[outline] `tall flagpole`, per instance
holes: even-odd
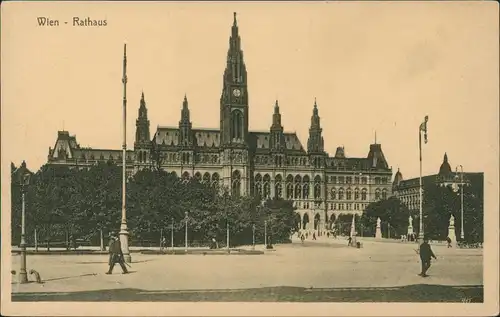
[[[419,240],[422,240],[424,237],[423,211],[423,200],[422,175],[422,132],[424,132],[424,142],[427,143],[427,128],[428,116],[425,116],[425,121],[420,125],[419,130],[419,155],[420,153],[419,159],[420,163],[419,184],[419,212],[420,216],[419,223],[420,221],[419,234]]]
[[[121,248],[123,253],[124,259],[127,263],[131,263],[131,256],[129,251],[128,238],[129,235],[127,226],[126,215],[126,108],[127,104],[126,91],[127,78],[126,71],[127,63],[126,48],[126,44],[124,44],[123,71],[123,76],[122,80],[123,86],[123,145],[122,147],[123,151],[122,155],[123,159],[122,166],[122,183],[123,188],[122,193],[122,214],[120,230],[119,234],[120,236]]]

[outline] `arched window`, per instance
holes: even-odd
[[[309,197],[310,187],[309,180],[309,176],[307,175],[306,174],[303,178],[303,197],[304,199],[308,199]]]
[[[354,198],[355,200],[359,200],[360,197],[358,196],[360,195],[359,190],[357,187],[354,192]]]
[[[363,187],[361,194],[361,200],[367,200],[367,190],[364,188]]]
[[[275,180],[275,197],[278,198],[282,198],[282,176],[280,175],[276,175]]]
[[[262,176],[259,174],[258,173],[255,177],[255,190],[256,194],[260,197],[262,197]]]
[[[351,189],[347,189],[346,192],[346,198],[347,200],[351,200],[352,198],[352,194]]]
[[[387,199],[387,190],[385,189],[383,189],[382,194],[382,199],[385,199],[383,200]]]
[[[203,183],[209,183],[210,181],[210,175],[207,171],[203,176]]]
[[[377,188],[375,191],[375,199],[378,200],[380,199],[380,189]]]
[[[238,110],[233,110],[231,116],[232,114],[232,139],[242,139],[243,135],[243,117],[242,112]]]
[[[198,172],[196,172],[195,175],[195,179],[199,181],[201,181],[201,174]]]
[[[267,198],[270,197],[270,190],[271,186],[270,182],[271,182],[269,174],[265,174],[263,178],[263,198]]]
[[[314,198],[316,199],[320,199],[321,197],[321,178],[318,174],[314,179]]]
[[[336,192],[335,188],[332,188],[331,193],[331,200],[335,200],[336,198]]]
[[[296,175],[295,178],[295,197],[296,199],[300,199],[302,196],[302,190],[301,181],[302,179],[300,175]]]
[[[339,189],[338,198],[339,200],[343,200],[344,198],[344,189],[342,188]]]
[[[293,197],[293,176],[289,174],[286,179],[287,197],[287,199],[292,199]]]
[[[218,186],[219,184],[219,178],[220,178],[218,173],[213,173],[212,176],[212,185],[214,186]]]
[[[237,170],[235,170],[232,175],[232,195],[236,196],[236,197],[240,196],[241,192],[241,175],[239,171]]]
[[[183,173],[182,176],[182,180],[183,182],[187,182],[189,180],[190,176],[188,172],[187,171]]]

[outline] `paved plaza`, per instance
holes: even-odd
[[[131,274],[123,275],[119,266],[115,266],[113,275],[106,275],[108,257],[104,255],[28,255],[28,271],[35,268],[40,274],[45,283],[18,284],[15,278],[12,283],[13,301],[21,301],[180,301],[330,301],[334,302],[361,301],[439,302],[444,301],[459,302],[463,300],[482,301],[483,265],[482,249],[449,249],[442,245],[432,245],[438,260],[433,262],[427,278],[418,277],[420,266],[416,243],[382,242],[363,240],[363,249],[347,247],[347,241],[322,238],[316,241],[296,242],[285,245],[277,245],[276,250],[259,255],[163,255],[132,253]],[[19,268],[19,255],[13,255],[13,269]]]

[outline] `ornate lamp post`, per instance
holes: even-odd
[[[419,183],[419,198],[420,196],[419,205],[420,220],[419,236],[419,240],[422,240],[424,237],[423,211],[423,205],[422,190],[423,192],[422,183],[422,131],[424,134],[424,139],[425,145],[428,141],[427,136],[427,128],[428,116],[425,116],[424,121],[424,122],[420,124],[419,131],[419,160],[420,164]]]
[[[123,85],[123,136],[122,155],[123,159],[122,164],[122,187],[123,185],[122,194],[122,210],[120,230],[119,234],[120,238],[121,248],[124,256],[124,260],[129,263],[131,262],[131,256],[129,251],[128,238],[129,235],[127,226],[126,213],[126,109],[127,105],[126,90],[127,79],[126,70],[127,63],[126,50],[126,43],[124,46],[123,73],[122,81]]]
[[[455,178],[460,180],[460,182],[455,184],[460,186],[461,194],[461,232],[460,234],[461,240],[464,240],[464,200],[463,202],[464,197],[463,192],[463,188],[465,185],[463,177],[463,166],[459,164],[460,170],[461,168],[460,176],[458,176],[458,167],[456,167],[456,173]],[[455,192],[459,190],[454,185],[454,188],[453,188]]]
[[[253,224],[252,229],[252,235],[253,233],[252,240],[252,250],[255,250],[255,224]]]
[[[19,283],[23,284],[28,283],[28,279],[26,267],[26,251],[25,228],[25,186],[29,185],[31,175],[29,173],[25,173],[20,176],[20,181],[22,196],[22,213],[21,236],[20,246],[21,250],[21,259],[19,277]]]
[[[174,220],[175,219],[171,218],[171,247],[173,253],[174,247]]]
[[[188,213],[186,210],[185,215],[185,251],[187,254],[188,248]]]

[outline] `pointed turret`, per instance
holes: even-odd
[[[324,153],[324,141],[322,135],[322,131],[316,98],[315,98],[313,110],[313,113],[311,117],[311,123],[309,131],[308,148],[308,153]]]
[[[185,94],[183,102],[183,104],[181,112],[181,119],[179,123],[180,125],[185,124],[191,124],[190,119],[190,112],[188,106],[188,104],[187,95]]]
[[[190,111],[189,111],[187,95],[185,95],[182,106],[181,114],[181,118],[179,122],[179,145],[184,146],[193,146],[192,129],[192,124],[190,120]]]
[[[279,111],[279,106],[278,101],[277,99],[274,106],[273,121],[272,119],[273,122],[270,129],[271,137],[271,149],[274,150],[280,150],[285,148],[283,129],[283,127],[281,124],[281,115]]]
[[[138,111],[138,117],[136,121],[136,137],[134,145],[134,149],[149,149],[151,140],[150,135],[150,122],[148,119],[148,115],[145,98],[143,91],[141,94],[140,105]]]

